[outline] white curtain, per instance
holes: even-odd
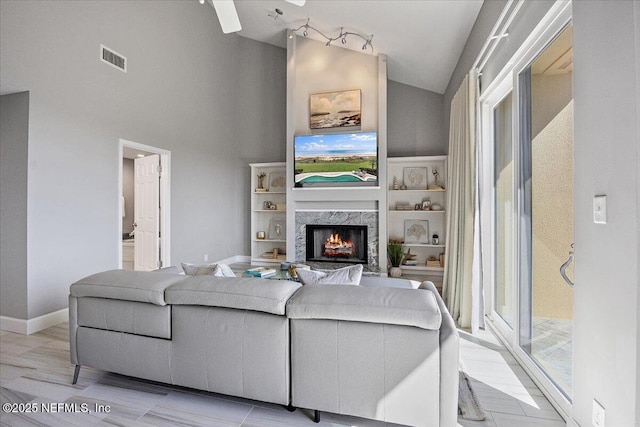
[[[478,195],[478,155],[476,151],[478,110],[478,78],[476,70],[472,70],[465,78],[453,99],[451,105],[449,146],[447,174],[447,225],[445,267],[443,285],[443,292],[450,312],[459,326],[475,331],[484,325],[483,318],[483,299],[481,271]]]

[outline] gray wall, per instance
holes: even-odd
[[[575,248],[574,385],[574,417],[581,426],[591,425],[592,400],[596,399],[606,408],[606,426],[638,426],[640,367],[638,316],[640,311],[638,261],[639,249],[638,185],[640,134],[638,114],[640,80],[638,80],[639,54],[640,3],[627,1],[577,2],[573,4],[575,140]],[[607,194],[607,225],[594,224],[592,213],[593,195]]]
[[[118,138],[122,138],[172,151],[171,247],[173,264],[202,261],[205,253],[212,260],[247,252],[248,159],[284,160],[286,55],[283,49],[222,33],[213,8],[182,0],[154,2],[142,1],[113,2],[97,1],[0,1],[0,90],[4,93],[30,89],[29,208],[28,319],[66,307],[69,283],[100,270],[117,268],[118,222],[122,220],[118,208]],[[99,61],[98,54],[101,42],[129,59],[127,75]]]
[[[606,424],[610,426],[627,426],[640,425],[640,372],[639,368],[640,342],[640,301],[638,265],[640,251],[638,203],[640,199],[638,148],[640,144],[639,112],[640,98],[639,55],[640,43],[640,3],[629,1],[575,1],[573,5],[575,144],[575,267],[573,375],[574,380],[573,417],[581,426],[591,425],[592,401],[596,399],[606,408]],[[484,71],[482,86],[486,87],[550,7],[550,2],[525,2],[519,17],[511,26],[508,43],[502,44]],[[485,2],[467,45],[445,93],[445,114],[448,118],[451,100],[463,77],[468,71],[502,7],[501,2]],[[607,194],[608,225],[593,224],[592,207],[593,195]]]
[[[640,8],[637,3],[634,6],[634,20],[635,24],[634,39],[636,40],[635,53],[636,75],[636,114],[637,146],[640,146],[640,43],[636,42],[640,39]],[[639,359],[640,357],[640,315],[636,315],[636,368],[640,363]],[[640,213],[637,206],[640,204],[640,173],[636,173],[636,216],[637,220],[636,223],[640,223]],[[640,372],[636,376],[636,403],[640,398]],[[635,264],[640,266],[640,237],[637,241],[637,246]],[[640,404],[636,404],[636,424],[640,424]],[[636,314],[640,309],[640,292],[637,292],[637,309]],[[640,277],[635,279],[638,283],[636,289],[640,288]],[[636,152],[636,161],[640,163],[640,155]]]
[[[486,88],[501,70],[553,4],[554,0],[538,0],[525,2],[508,29],[509,36],[500,42],[482,72],[481,83],[481,88]],[[453,73],[444,95],[445,115],[446,123],[449,123],[451,101],[465,76],[470,70],[506,3],[504,0],[493,0],[484,2],[466,45]]]
[[[446,136],[448,140],[451,101],[457,91],[465,76],[469,72],[475,61],[477,56],[490,33],[506,3],[506,0],[493,0],[484,2],[475,22],[465,46],[452,75],[444,94],[444,121],[446,124]],[[485,79],[484,78],[481,83],[484,87]]]
[[[16,94],[0,96],[0,255],[0,315],[21,319],[27,319],[27,176],[29,121],[29,92],[21,92]]]
[[[388,81],[387,90],[387,115],[388,123],[387,134],[388,142],[387,149],[389,157],[409,156],[440,155],[448,153],[447,127],[444,121],[444,96],[440,94],[393,81]]]
[[[122,220],[122,233],[129,233],[133,231],[135,198],[134,197],[135,192],[134,189],[135,185],[134,172],[134,159],[128,159],[122,158],[123,165],[122,174],[123,194],[125,205],[125,216]]]

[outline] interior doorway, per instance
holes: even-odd
[[[118,162],[119,167],[118,180],[119,197],[118,206],[118,258],[120,268],[129,270],[150,271],[170,264],[170,152],[160,148],[120,139]]]

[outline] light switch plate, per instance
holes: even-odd
[[[593,207],[593,213],[594,223],[599,224],[607,224],[606,207],[606,195],[600,195],[594,196]]]

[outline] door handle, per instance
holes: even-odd
[[[566,270],[573,261],[574,255],[574,243],[571,244],[571,249],[573,249],[569,251],[569,257],[566,262],[561,265],[560,269],[560,273],[563,278],[568,285],[572,288],[574,287],[574,284],[566,274]]]
[[[133,224],[134,229],[135,228],[137,227],[137,223],[135,221]]]

